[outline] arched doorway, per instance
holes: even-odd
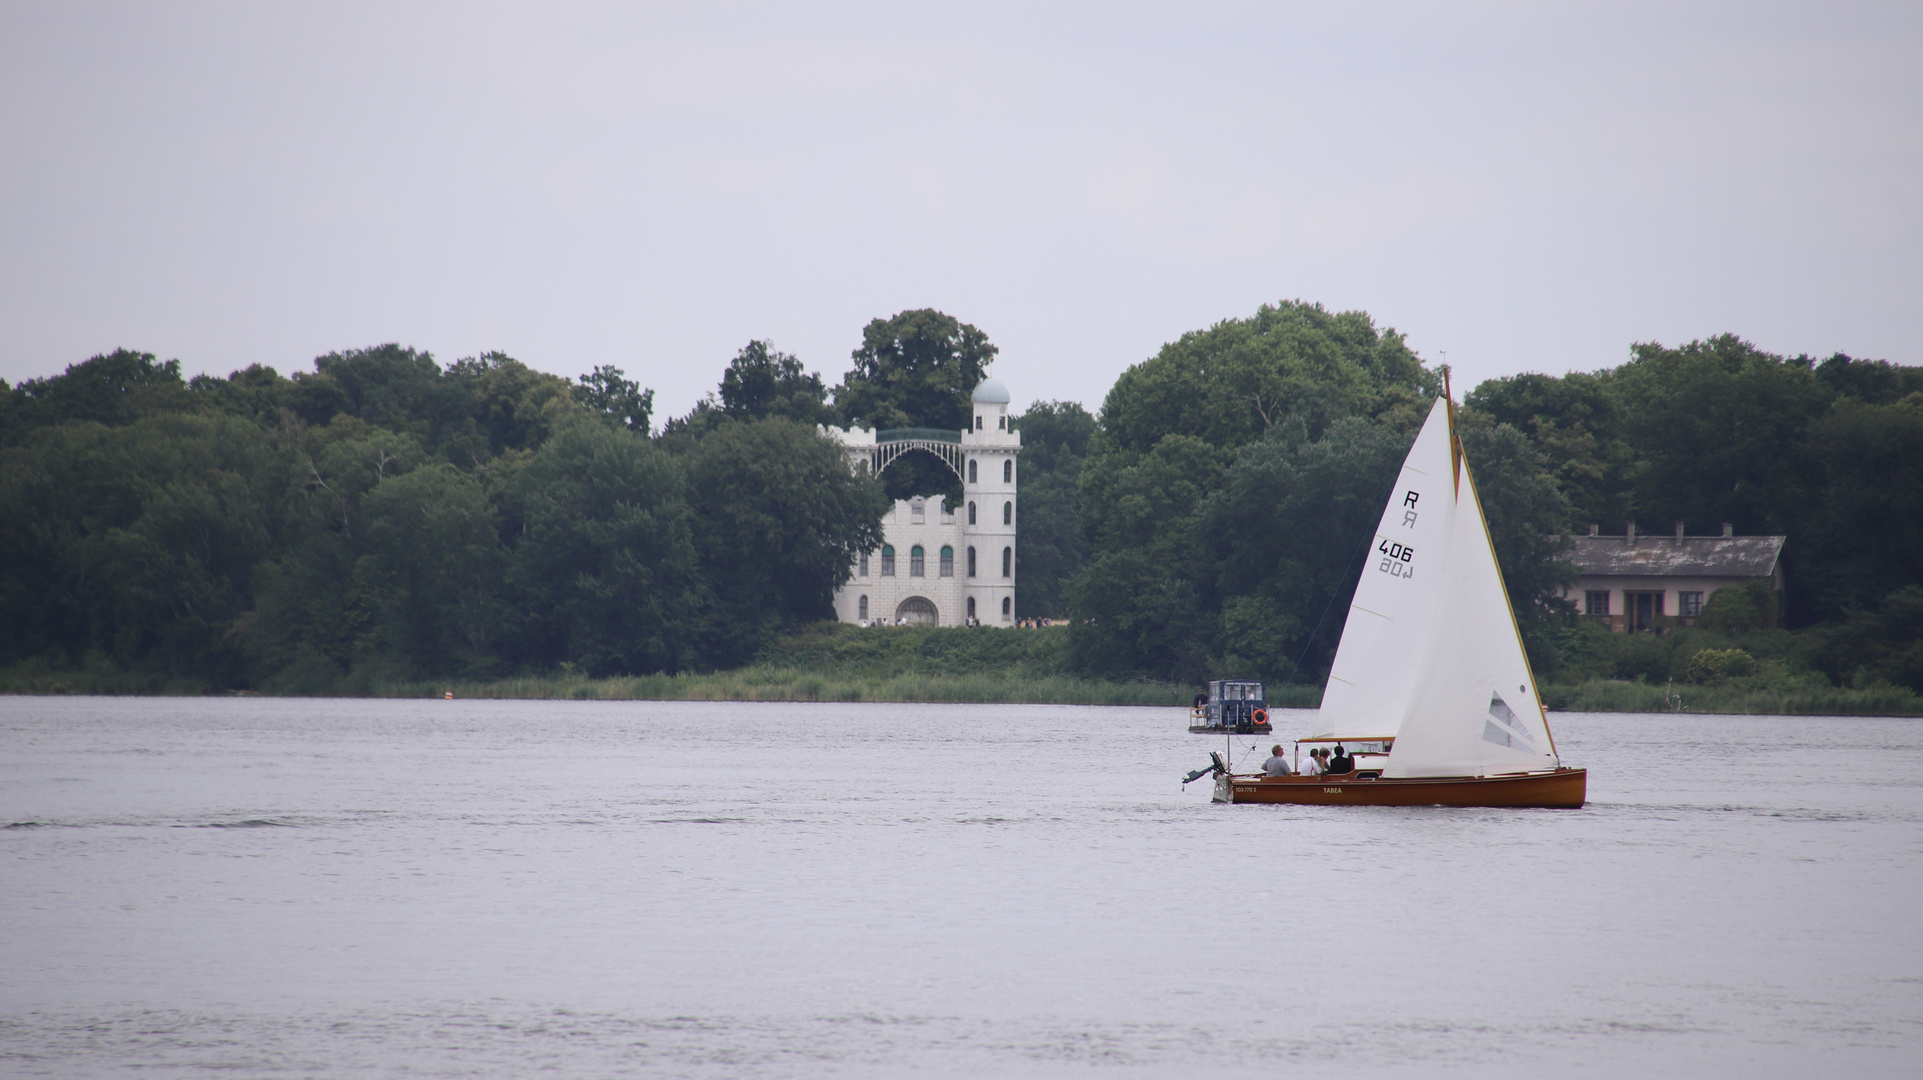
[[[937,607],[926,598],[914,596],[903,600],[897,608],[896,618],[912,626],[939,626],[939,617]]]

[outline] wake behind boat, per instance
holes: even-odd
[[[1424,805],[1575,808],[1586,802],[1586,770],[1561,764],[1524,650],[1474,485],[1455,432],[1452,402],[1438,398],[1402,467],[1375,534],[1373,555],[1358,585],[1331,670],[1315,732],[1300,742],[1361,744],[1373,750],[1344,773],[1327,775],[1236,774],[1217,761],[1214,798],[1217,802],[1340,805]]]

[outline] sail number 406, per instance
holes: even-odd
[[[1412,569],[1413,548],[1386,539],[1381,541],[1378,550],[1384,557],[1379,561],[1378,570],[1396,577],[1408,578],[1412,576]]]

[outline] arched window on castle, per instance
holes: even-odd
[[[1004,460],[1003,471],[1003,483],[1013,483],[1013,471],[1014,463],[1012,459]]]
[[[971,622],[977,619],[976,599],[970,596],[967,600],[967,617]]]
[[[978,476],[977,461],[971,458],[968,464],[968,482],[972,484],[978,482]]]
[[[866,578],[869,574],[869,554],[863,551],[858,558],[858,576]]]
[[[858,596],[858,619],[864,621],[868,619],[869,602],[866,594]]]
[[[953,577],[955,568],[954,551],[952,546],[945,545],[940,548],[939,575],[943,577]]]
[[[925,576],[925,567],[924,563],[925,555],[923,547],[919,545],[912,545],[910,555],[910,564],[909,575],[918,577]]]
[[[968,524],[973,525],[977,524],[977,508],[975,502],[971,501],[968,504]]]
[[[975,547],[971,546],[967,548],[967,576],[972,578],[977,576],[977,553]]]
[[[1003,525],[1012,525],[1012,500],[1004,503]]]
[[[1010,621],[1012,616],[1012,599],[1005,597],[1002,601],[1002,617],[1003,621]]]
[[[1002,573],[1005,578],[1012,577],[1012,547],[1005,547],[1002,556]]]
[[[896,576],[896,553],[892,545],[884,545],[881,550],[880,576]]]

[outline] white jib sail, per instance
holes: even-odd
[[[1406,457],[1376,530],[1340,639],[1317,719],[1315,737],[1358,740],[1396,736],[1409,705],[1421,656],[1430,638],[1456,505],[1447,403],[1438,398]]]
[[[1448,565],[1442,576],[1439,618],[1421,658],[1410,705],[1383,773],[1390,778],[1491,775],[1552,770],[1559,764],[1512,613],[1466,460],[1462,466]]]

